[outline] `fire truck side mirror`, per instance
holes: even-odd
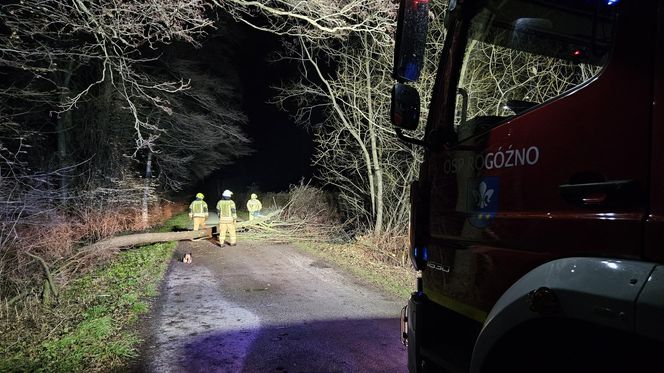
[[[393,87],[392,91],[391,114],[391,120],[393,125],[398,128],[409,130],[414,130],[418,128],[420,113],[420,97],[418,91],[414,88],[405,84],[397,83]]]
[[[400,82],[412,81],[416,81],[419,77],[424,64],[424,56],[429,18],[429,0],[401,0],[399,10],[397,22],[396,40],[394,60],[394,69],[393,74],[395,79]]]

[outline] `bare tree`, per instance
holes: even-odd
[[[43,231],[61,224],[66,231],[67,249],[77,240],[86,241],[136,227],[130,224],[128,214],[140,213],[139,206],[156,201],[157,189],[178,188],[189,176],[204,175],[213,167],[247,152],[247,140],[239,129],[245,118],[234,106],[239,99],[229,93],[227,102],[211,114],[205,112],[218,103],[213,100],[215,92],[203,89],[202,95],[192,91],[192,83],[207,81],[201,75],[191,80],[182,74],[155,73],[166,50],[176,44],[198,47],[214,23],[212,4],[204,0],[101,1],[23,0],[0,4],[0,168],[0,287],[11,292],[23,282],[18,281],[4,287],[8,267],[18,277],[34,266],[35,259],[26,254],[39,254],[47,265],[61,264],[69,251],[58,252],[51,241],[50,247],[30,245],[31,224],[48,222]],[[215,139],[204,144],[213,148],[210,162],[199,162],[200,152],[189,158],[180,148],[197,135]],[[154,156],[161,185],[141,176],[143,155]],[[104,214],[112,226],[108,229],[93,224],[89,217]],[[222,150],[229,134],[237,135],[232,150]],[[65,210],[58,200],[70,200]],[[70,216],[77,216],[76,224],[71,224]],[[179,168],[183,174],[171,173]]]
[[[388,1],[338,0],[312,0],[308,1],[294,0],[211,0],[214,4],[228,11],[235,19],[257,29],[280,35],[304,38],[313,43],[326,44],[330,38],[340,40],[344,40],[350,33],[366,32],[370,33],[383,32],[393,26],[393,21],[383,15],[385,11],[394,12],[395,6]],[[257,15],[267,24],[257,22]]]
[[[60,168],[71,162],[68,149],[72,120],[72,111],[98,86],[106,82],[124,100],[124,108],[132,115],[137,149],[151,147],[160,131],[138,108],[140,101],[145,101],[168,113],[172,110],[164,95],[189,88],[186,81],[158,81],[136,67],[159,58],[159,47],[179,39],[194,44],[214,22],[208,17],[209,5],[203,0],[178,1],[174,0],[138,1],[119,2],[110,0],[96,2],[26,0],[0,6],[0,18],[6,32],[0,33],[0,67],[7,73],[18,72],[22,78],[14,80],[6,92],[11,96],[16,90],[29,90],[34,93],[30,101],[45,100],[50,111],[57,117],[58,151]],[[67,178],[61,177],[61,191],[66,195]]]
[[[7,123],[21,123],[17,128],[33,128],[41,132],[53,130],[44,127],[54,123],[57,136],[57,163],[50,159],[30,163],[35,166],[50,169],[61,181],[59,188],[64,198],[68,195],[68,174],[57,170],[69,169],[82,158],[90,164],[87,171],[81,175],[88,187],[94,188],[136,166],[121,158],[146,153],[158,155],[157,163],[165,166],[157,169],[165,188],[179,189],[183,181],[195,181],[190,176],[205,176],[215,164],[223,164],[247,152],[247,140],[237,126],[246,120],[233,105],[239,105],[237,98],[218,91],[231,89],[227,83],[215,92],[208,90],[203,94],[190,92],[190,78],[182,74],[153,74],[166,47],[176,42],[197,47],[213,26],[211,4],[205,0],[105,1],[94,2],[57,0],[53,1],[27,0],[0,6],[0,73],[12,78],[0,83],[0,125],[10,127]],[[179,140],[184,148],[192,137],[216,139],[198,146],[218,156],[203,162],[183,154],[187,149],[176,150]],[[236,149],[218,146],[229,137],[234,138]],[[229,100],[220,105],[212,98],[218,93]],[[128,132],[133,127],[134,145],[128,147]],[[196,78],[202,85],[207,79],[200,74]],[[196,117],[190,110],[191,105],[198,106]],[[165,149],[155,147],[158,141]],[[44,155],[29,155],[35,159]],[[16,151],[7,145],[8,152]]]
[[[240,157],[250,153],[249,145],[250,141],[241,128],[247,121],[247,117],[241,110],[241,95],[238,89],[240,84],[236,79],[237,74],[230,67],[229,63],[223,71],[213,75],[206,72],[205,64],[180,57],[173,57],[164,62],[167,69],[165,73],[172,77],[185,76],[189,78],[192,89],[168,96],[173,112],[170,116],[158,112],[160,124],[164,131],[156,143],[158,151],[154,153],[160,184],[172,190],[180,190],[183,185],[200,180],[221,167],[230,164]]]
[[[408,214],[408,186],[417,176],[421,155],[420,150],[398,142],[389,122],[390,91],[393,81],[391,76],[396,14],[396,5],[388,1],[335,1],[331,2],[265,1],[258,2],[228,1],[227,6],[240,7],[231,12],[256,28],[292,37],[282,58],[301,62],[302,78],[296,83],[279,87],[275,102],[285,108],[296,107],[294,114],[297,121],[315,130],[316,151],[314,157],[319,179],[339,190],[341,206],[357,226],[378,233],[386,231],[404,231]],[[420,86],[422,92],[430,92],[435,64],[431,57]],[[433,31],[432,56],[442,47],[443,27],[439,21]],[[311,123],[312,112],[325,111],[325,123]],[[266,26],[253,18],[245,18],[257,14],[267,19]]]
[[[206,35],[206,29],[213,25],[213,21],[205,14],[209,7],[204,0],[191,0],[186,2],[170,0],[116,2],[112,1],[86,2],[81,0],[44,2],[37,0],[25,0],[17,3],[3,6],[0,10],[4,25],[10,30],[0,41],[4,47],[0,65],[32,72],[35,78],[49,82],[63,93],[57,113],[61,114],[76,107],[77,103],[88,94],[93,87],[105,81],[109,75],[118,79],[110,79],[114,87],[126,101],[127,108],[134,116],[138,145],[142,146],[146,141],[142,133],[143,129],[155,129],[137,110],[135,100],[141,98],[149,101],[166,112],[170,110],[167,100],[160,96],[164,92],[172,93],[187,88],[185,81],[155,81],[152,77],[137,70],[135,65],[159,58],[157,48],[176,40],[197,44],[197,38]],[[68,83],[79,66],[93,63],[100,67],[94,77],[78,91],[72,91]]]

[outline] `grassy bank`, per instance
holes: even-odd
[[[322,259],[327,260],[352,273],[357,277],[381,289],[396,298],[407,300],[412,292],[415,288],[415,271],[409,267],[391,265],[375,259],[371,252],[372,248],[361,245],[351,243],[343,244],[308,242],[295,242],[296,246]]]
[[[0,336],[0,371],[42,371],[47,372],[106,371],[121,368],[128,359],[136,355],[136,348],[140,342],[139,337],[132,331],[132,327],[141,315],[150,310],[150,299],[158,295],[158,287],[172,257],[176,243],[149,245],[119,253],[111,262],[84,276],[70,282],[67,287],[61,290],[58,301],[46,306],[31,298],[20,304],[10,307],[3,305],[1,314],[2,332]],[[167,222],[160,230],[169,231],[174,226],[182,226],[187,219],[186,214],[177,216]]]
[[[174,230],[174,228],[182,229],[186,229],[190,222],[189,218],[187,213],[182,213],[172,217],[172,218],[168,220],[162,225],[155,230],[158,232],[169,232]]]

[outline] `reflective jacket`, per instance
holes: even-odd
[[[260,201],[257,199],[250,199],[247,203],[247,209],[250,213],[259,211],[262,209],[262,205]]]
[[[230,200],[220,200],[217,204],[216,208],[219,215],[219,221],[223,223],[229,223],[234,221],[237,219],[236,208],[234,201]]]
[[[205,201],[198,199],[196,199],[190,204],[189,209],[192,214],[193,217],[207,217],[208,215],[208,207]]]

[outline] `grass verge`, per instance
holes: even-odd
[[[187,229],[188,225],[190,224],[190,220],[187,213],[182,213],[174,216],[156,229],[156,232],[170,232],[176,229]]]
[[[297,247],[322,259],[327,260],[335,264],[341,268],[353,274],[360,279],[365,281],[375,286],[396,298],[408,299],[416,284],[416,274],[414,269],[391,265],[374,259],[366,246],[351,243],[345,244],[310,242],[293,242]]]
[[[131,358],[137,355],[136,349],[142,340],[131,329],[140,316],[150,310],[150,298],[158,296],[158,287],[172,257],[176,242],[149,245],[119,253],[111,262],[86,275],[72,281],[61,292],[57,303],[43,305],[33,298],[13,307],[4,306],[1,312],[2,332],[0,336],[0,372],[67,372],[119,370]],[[167,232],[188,218],[185,214],[176,216],[159,229]]]

